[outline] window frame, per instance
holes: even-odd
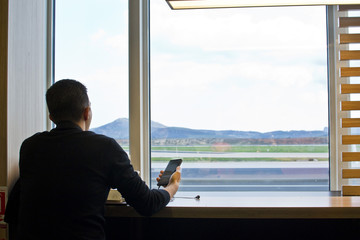
[[[48,89],[55,81],[55,70],[54,72],[55,66],[55,1],[57,0],[47,0],[47,26],[46,45],[47,43],[46,50],[46,70],[47,68],[46,74],[46,78],[45,89]],[[52,129],[54,126],[53,122],[49,119],[49,112],[47,106],[46,109],[46,114],[45,118],[46,128],[48,130]]]
[[[341,159],[340,155],[339,146],[341,141],[339,131],[338,115],[340,110],[337,105],[339,94],[338,87],[336,81],[336,65],[337,63],[336,58],[337,54],[336,43],[337,36],[336,27],[337,21],[336,14],[336,10],[337,6],[327,6],[327,30],[328,58],[328,90],[329,118],[329,151],[330,187],[330,191],[341,191],[341,162],[340,164]]]
[[[150,103],[149,66],[150,62],[149,57],[149,0],[131,0],[129,3],[129,138],[130,158],[135,170],[140,171],[140,175],[145,182],[150,186],[150,123]]]

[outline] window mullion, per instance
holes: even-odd
[[[149,155],[150,157],[149,148],[149,81],[148,64],[149,64],[148,43],[148,0],[133,0],[129,2],[129,121],[130,149],[130,158],[135,169],[140,171],[141,178],[149,184]]]

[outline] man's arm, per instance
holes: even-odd
[[[104,157],[108,163],[110,187],[115,188],[122,194],[126,202],[142,215],[149,216],[160,210],[167,205],[171,198],[176,192],[178,188],[179,177],[174,177],[181,173],[179,172],[171,179],[172,183],[167,190],[163,189],[150,189],[146,184],[134,170],[126,153],[118,144],[115,140],[111,139],[107,145],[107,149],[104,151],[105,155]]]
[[[181,178],[180,166],[178,166],[176,170],[172,175],[170,178],[169,183],[164,189],[165,190],[169,193],[170,197],[170,199],[173,198],[173,197],[178,190]],[[158,178],[157,179],[158,182],[163,173],[163,171],[161,171]]]

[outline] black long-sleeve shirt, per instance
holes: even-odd
[[[170,199],[168,192],[164,190],[150,190],[134,170],[126,153],[114,139],[88,131],[84,131],[74,123],[68,122],[62,122],[53,130],[36,134],[23,142],[20,152],[20,186],[19,233],[21,239],[105,239],[104,228],[105,221],[104,216],[104,206],[110,188],[116,188],[131,206],[142,215],[151,215],[167,205]]]

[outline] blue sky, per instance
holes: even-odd
[[[223,129],[264,131],[283,130],[318,130],[327,126],[326,45],[325,7],[227,9],[172,11],[163,0],[151,0],[151,112],[152,120],[171,126],[177,126],[201,129]],[[128,117],[128,101],[127,0],[83,1],[57,0],[56,21],[56,79],[73,78],[80,80],[88,87],[94,113],[93,127],[102,125],[121,117]]]
[[[87,86],[93,110],[93,119],[92,126],[95,127],[108,123],[120,117],[128,117],[128,52],[127,48],[128,44],[128,30],[127,1],[109,0],[77,0],[75,1],[69,0],[56,1],[55,62],[55,80],[66,78],[72,78],[81,81]]]

